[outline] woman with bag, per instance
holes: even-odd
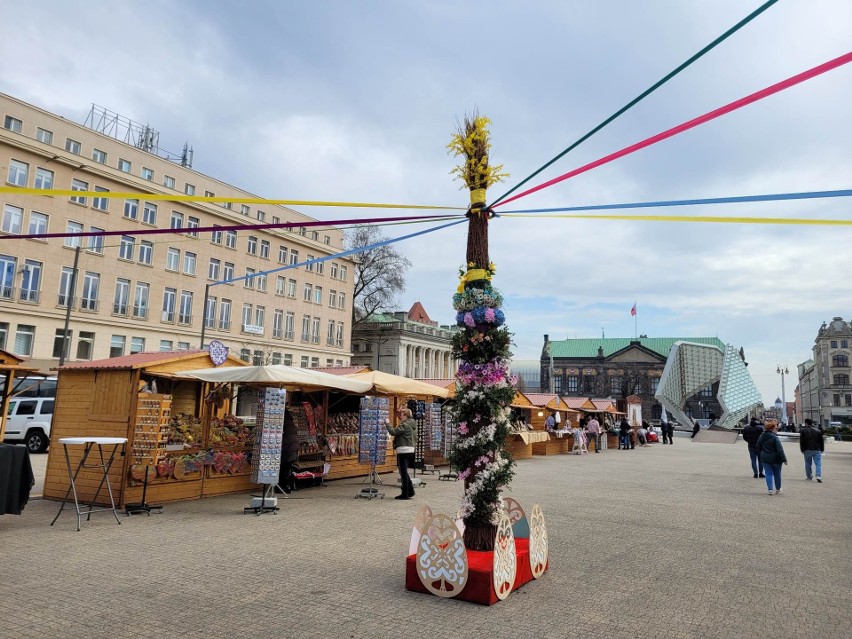
[[[764,471],[769,495],[773,495],[773,480],[776,494],[781,494],[781,464],[787,464],[787,459],[782,445],[776,433],[778,426],[777,421],[769,419],[764,423],[764,431],[759,437],[756,445]]]

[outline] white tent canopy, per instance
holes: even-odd
[[[447,398],[449,394],[449,389],[424,382],[379,371],[371,371],[347,376],[347,379],[368,383],[374,392],[392,395],[420,395]]]
[[[267,366],[234,366],[184,371],[175,375],[215,383],[241,383],[246,384],[281,385],[290,387],[295,390],[310,390],[333,389],[357,393],[367,393],[373,386],[371,382],[334,375],[312,370],[281,365],[271,365]]]

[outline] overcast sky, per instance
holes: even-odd
[[[3,9],[4,32],[0,45],[0,90],[82,124],[92,102],[158,129],[162,148],[178,151],[187,140],[195,149],[194,169],[265,197],[466,206],[467,196],[448,174],[456,162],[445,150],[456,120],[475,107],[492,119],[493,160],[512,175],[506,183],[490,189],[491,198],[503,193],[760,5],[760,0],[599,0],[444,2],[435,1],[283,2],[45,0],[13,3]],[[852,319],[852,232],[849,228],[500,218],[491,223],[491,250],[518,358],[538,358],[546,332],[552,338],[633,336],[632,304],[638,303],[638,331],[651,337],[714,336],[745,349],[750,371],[768,405],[782,392],[776,365],[795,366],[809,357],[819,324],[836,316]],[[850,188],[852,65],[848,65],[686,133],[518,201],[508,209]],[[536,184],[848,52],[852,40],[852,4],[846,0],[783,0],[530,183]],[[449,324],[458,266],[464,261],[465,231],[461,225],[397,245],[413,262],[401,309],[420,299],[433,319]],[[831,200],[666,209],[666,213],[849,218],[848,200]],[[304,209],[321,220],[364,216],[360,210]],[[795,376],[787,377],[787,400],[792,401]],[[410,232],[411,227],[387,228],[388,236]]]

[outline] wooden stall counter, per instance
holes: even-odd
[[[519,432],[511,433],[507,439],[505,448],[511,454],[514,459],[524,459],[533,457],[533,448],[534,444],[548,441],[549,437],[548,433],[541,431],[528,431],[526,432]]]
[[[569,431],[566,433],[552,434],[542,433],[548,437],[547,440],[533,444],[533,455],[544,455],[567,454],[571,452],[573,445],[573,437]]]

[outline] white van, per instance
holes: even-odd
[[[24,443],[31,453],[44,453],[48,447],[55,402],[55,397],[23,397],[19,396],[10,399],[9,408],[6,415],[4,440],[11,443]]]

